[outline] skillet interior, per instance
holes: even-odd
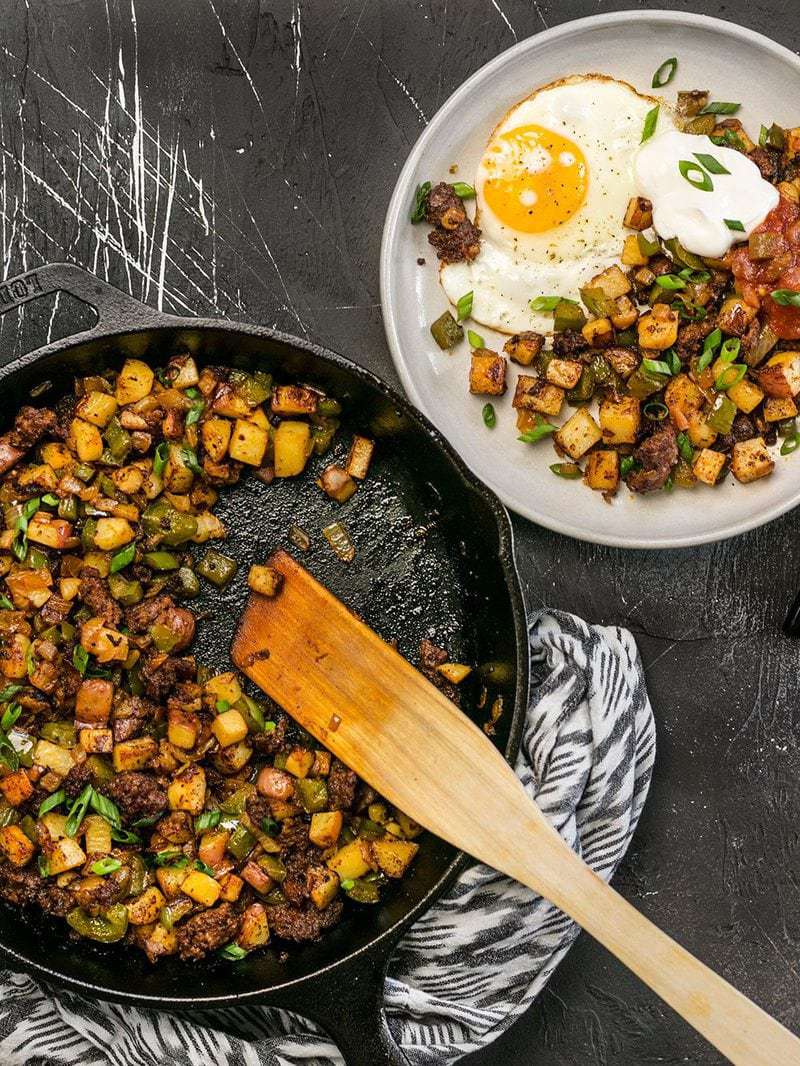
[[[229,552],[241,561],[239,577],[227,591],[205,594],[192,605],[209,616],[200,625],[195,650],[200,660],[224,670],[229,662],[228,649],[244,601],[247,566],[278,547],[290,547],[286,530],[294,521],[312,534],[312,549],[301,559],[313,573],[414,662],[423,635],[447,645],[454,658],[470,662],[504,661],[512,666],[512,680],[501,689],[506,707],[493,740],[509,756],[517,750],[527,679],[524,616],[514,573],[508,522],[497,500],[466,474],[432,430],[368,374],[354,371],[343,361],[256,329],[205,324],[201,327],[153,329],[51,348],[0,370],[5,421],[43,380],[52,383],[40,402],[50,402],[71,385],[73,376],[120,364],[120,351],[156,362],[187,346],[200,362],[270,369],[279,377],[317,384],[344,402],[343,430],[335,455],[345,452],[349,431],[361,429],[379,441],[370,475],[353,500],[341,507],[326,499],[309,476],[266,486],[252,478],[225,492],[216,510],[230,528]],[[321,942],[293,948],[284,962],[269,948],[234,966],[217,962],[189,966],[171,958],[152,968],[141,953],[118,948],[103,949],[65,939],[65,925],[0,905],[0,944],[16,956],[16,964],[69,984],[116,998],[154,999],[178,1006],[251,995],[304,978],[362,949],[420,911],[454,871],[455,849],[426,834],[411,876],[392,888],[379,907],[353,909]],[[320,533],[321,527],[338,518],[346,524],[358,548],[351,566],[338,562]],[[486,720],[487,708],[477,709],[477,684],[466,690],[465,710],[480,724]]]

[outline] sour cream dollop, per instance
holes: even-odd
[[[775,187],[763,179],[757,166],[739,151],[716,145],[706,136],[669,131],[654,137],[639,148],[634,161],[634,172],[638,193],[653,202],[653,227],[663,239],[676,238],[686,250],[700,256],[720,258],[737,242],[746,240],[752,232],[778,204],[779,194]],[[693,165],[686,178],[680,170],[684,160]],[[718,165],[705,161],[707,165],[703,166],[702,156],[711,157]],[[692,182],[701,183],[711,188],[699,188]],[[727,173],[713,173],[721,168]]]

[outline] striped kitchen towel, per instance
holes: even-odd
[[[532,695],[517,770],[526,788],[564,839],[603,877],[609,879],[627,849],[647,794],[655,753],[655,729],[638,653],[631,633],[621,628],[593,626],[563,612],[541,611],[531,622]],[[534,1001],[579,932],[573,923],[544,900],[484,866],[473,866],[407,934],[391,964],[385,991],[390,1027],[412,1065],[450,1062],[496,1038]],[[342,1060],[325,1036],[305,1020],[282,1012],[255,1007],[178,1017],[92,1001],[70,993],[58,994],[23,975],[0,973],[0,1062],[5,1066],[132,1066],[328,1066]]]

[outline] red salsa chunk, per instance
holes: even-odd
[[[779,339],[791,340],[800,338],[800,308],[778,305],[769,294],[776,289],[800,290],[800,206],[782,196],[778,204],[751,236],[749,243],[740,245],[730,254],[731,268],[742,297],[751,305],[762,308],[768,324]]]

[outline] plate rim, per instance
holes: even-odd
[[[754,44],[795,67],[800,75],[800,55],[762,33],[726,19],[693,12],[654,9],[611,12],[574,19],[535,33],[498,54],[470,75],[440,106],[417,139],[398,174],[384,220],[379,257],[379,282],[383,326],[394,367],[411,402],[439,428],[434,415],[423,402],[402,353],[397,321],[399,317],[391,295],[392,251],[400,226],[404,225],[411,178],[427,146],[449,114],[479,85],[490,79],[512,59],[532,48],[585,30],[599,24],[610,25],[635,21],[700,27]],[[641,537],[587,532],[573,523],[541,515],[534,506],[520,505],[495,484],[484,479],[472,466],[469,458],[450,440],[451,445],[476,477],[491,488],[507,508],[537,525],[582,541],[612,547],[646,550],[684,548],[722,541],[767,524],[800,504],[800,486],[785,498],[751,517],[705,533],[659,538],[657,543]]]

